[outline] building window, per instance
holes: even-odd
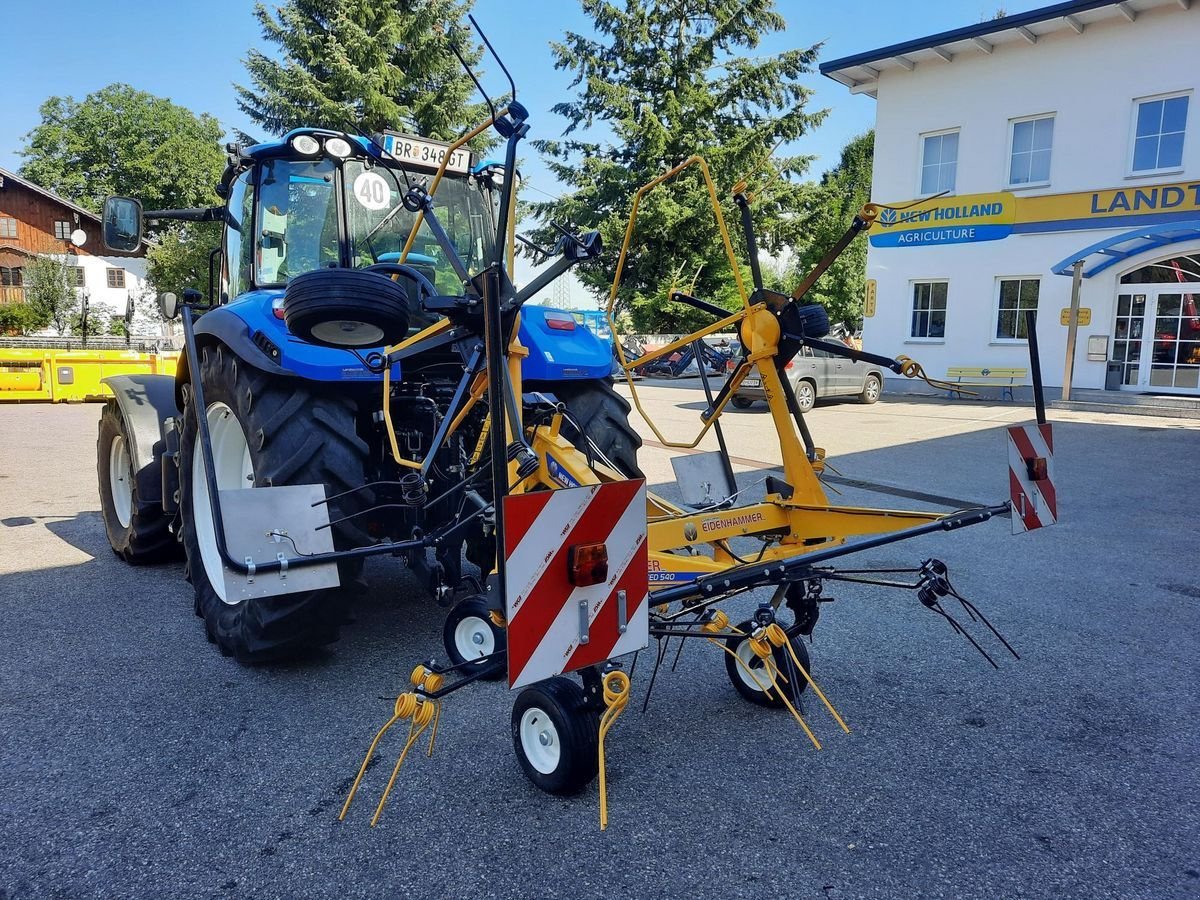
[[[17,223],[15,218],[7,217],[0,217],[0,238],[17,238]]]
[[[85,287],[85,269],[81,266],[71,266],[66,269],[68,282],[73,287]]]
[[[120,268],[109,268],[107,271],[107,286],[110,288],[125,288],[125,270]]]
[[[959,131],[952,131],[922,136],[921,195],[935,194],[955,189],[956,173],[959,137]]]
[[[69,221],[56,221],[54,224],[54,232],[55,238],[63,240],[69,240],[73,230]]]
[[[944,281],[934,282],[913,282],[913,306],[911,332],[912,338],[943,338],[945,334],[948,283]]]
[[[1009,174],[1009,186],[1047,184],[1050,180],[1050,166],[1054,124],[1053,115],[1021,120],[1016,120],[1012,122]]]
[[[1040,286],[1040,281],[1035,278],[999,279],[999,294],[996,336],[997,340],[1027,340],[1028,335],[1025,316],[1025,311],[1037,312]]]
[[[1185,133],[1189,100],[1187,95],[1137,101],[1132,160],[1132,171],[1138,173],[1177,169],[1182,166],[1184,137]]]
[[[23,273],[22,268],[18,267],[9,268],[0,266],[0,286],[7,287],[21,287],[23,284]]]

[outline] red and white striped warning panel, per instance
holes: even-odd
[[[646,486],[642,479],[504,497],[504,538],[509,686],[515,688],[644,648],[648,642],[648,576]]]
[[[1054,482],[1052,425],[1046,424],[1008,427],[1010,495],[1013,510],[1012,527],[1015,534],[1055,524],[1058,519],[1056,492]]]

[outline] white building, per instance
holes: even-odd
[[[1084,1],[1058,4],[824,63],[821,72],[877,101],[873,199],[895,206],[949,192],[905,211],[885,210],[869,237],[868,277],[876,282],[877,302],[864,321],[864,346],[879,353],[910,355],[936,376],[953,367],[1029,367],[1022,310],[1037,308],[1044,383],[1062,384],[1068,330],[1059,320],[1071,298],[1073,262],[1083,259],[1080,322],[1072,385],[1089,388],[1116,387],[1122,390],[1200,394],[1200,110],[1195,92],[1200,81],[1200,11],[1187,0]]]

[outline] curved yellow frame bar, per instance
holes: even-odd
[[[710,202],[737,288],[744,308],[709,326],[632,361],[627,360],[620,340],[615,340],[614,345],[632,395],[632,400],[640,415],[663,445],[671,448],[688,449],[696,447],[716,420],[716,414],[706,422],[697,436],[690,442],[670,441],[659,429],[642,406],[631,373],[635,367],[669,353],[701,337],[739,323],[756,309],[750,302],[720,205],[718,194],[707,162],[700,156],[695,155],[644,185],[634,195],[630,216],[613,280],[606,312],[609,327],[615,337],[619,333],[613,315],[620,282],[630,246],[640,204],[644,196],[656,187],[693,165],[699,167],[708,192]]]

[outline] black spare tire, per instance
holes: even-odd
[[[337,268],[316,270],[294,277],[285,289],[284,318],[289,331],[303,341],[320,345],[341,348],[375,347],[398,343],[407,335],[412,307],[409,292],[410,279],[395,280],[374,272]]]
[[[809,304],[796,307],[796,314],[801,327],[800,334],[805,337],[817,339],[827,336],[831,329],[830,321],[827,310],[821,304]]]

